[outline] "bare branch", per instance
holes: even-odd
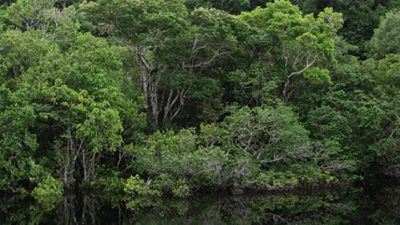
[[[183,65],[184,68],[196,68],[205,66],[211,63],[217,58],[224,55],[229,54],[231,53],[228,51],[226,52],[217,52],[208,60],[207,61],[192,65]]]
[[[291,73],[288,77],[289,80],[292,77],[297,75],[301,75],[303,73],[312,66],[313,66],[313,65],[315,62],[317,58],[317,57],[316,55],[310,63],[309,60],[310,60],[308,56],[306,60],[306,64],[305,66],[302,70],[294,72]]]
[[[151,71],[151,69],[145,58],[141,52],[140,54],[139,52],[138,57],[140,60],[142,64],[146,69],[147,71]]]

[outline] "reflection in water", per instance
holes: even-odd
[[[76,196],[72,195],[64,197],[62,205],[59,206],[56,213],[61,220],[59,224],[67,224],[69,225],[82,224],[84,220],[86,224],[96,224],[96,203],[94,199],[87,195],[82,196],[82,199],[75,200]]]
[[[119,204],[112,207],[103,200],[89,195],[78,196],[74,195],[67,195],[60,204],[52,209],[45,210],[30,200],[24,200],[17,197],[1,199],[0,208],[0,224],[65,224],[69,225],[86,224],[147,224],[151,225],[184,224],[205,224],[209,225],[224,224],[350,224],[400,224],[400,186],[383,188],[372,192],[357,191],[349,193],[323,193],[311,195],[263,195],[241,196],[209,196],[187,200],[167,199],[152,199],[146,208],[129,210]]]

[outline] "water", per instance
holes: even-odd
[[[224,224],[228,225],[243,224],[355,224],[372,224],[400,224],[400,185],[395,185],[365,190],[361,190],[326,192],[317,192],[305,194],[287,195],[250,195],[244,196],[218,195],[208,195],[187,200],[167,199],[155,199],[147,201],[148,206],[142,209],[130,210],[126,209],[125,204],[112,204],[92,195],[67,195],[59,205],[48,208],[35,204],[34,200],[20,199],[16,196],[0,199],[0,224],[75,224],[106,224],[171,225]]]

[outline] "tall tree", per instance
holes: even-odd
[[[374,30],[374,34],[370,42],[370,54],[377,58],[382,58],[391,53],[394,54],[400,54],[400,42],[398,41],[400,30],[400,11],[388,12],[382,19],[380,23],[378,28]]]
[[[119,37],[134,53],[137,64],[140,69],[140,76],[141,86],[146,103],[148,123],[148,128],[153,131],[163,123],[171,122],[181,113],[189,97],[200,93],[199,86],[193,83],[212,84],[216,82],[207,82],[207,76],[199,76],[204,69],[209,68],[219,60],[232,54],[238,43],[234,33],[238,23],[234,17],[217,10],[199,8],[190,13],[183,4],[178,1],[99,1],[95,3],[91,2],[80,6],[88,20],[95,24],[98,33]]]
[[[342,19],[340,14],[334,12],[328,7],[315,18],[312,14],[303,16],[299,8],[286,0],[279,0],[272,3],[268,3],[266,8],[258,8],[248,13],[242,13],[239,17],[251,25],[266,32],[274,38],[274,45],[278,45],[280,49],[279,55],[275,56],[275,62],[281,63],[287,74],[283,76],[282,98],[287,103],[292,93],[291,84],[292,80],[296,77],[302,76],[309,79],[313,82],[321,83],[325,82],[330,83],[329,71],[326,69],[331,64],[335,62],[334,56],[334,52],[336,33],[342,24]]]

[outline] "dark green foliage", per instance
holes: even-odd
[[[243,11],[250,9],[251,5],[251,1],[247,0],[219,0],[215,1],[205,0],[184,0],[185,5],[189,8],[205,7],[209,7],[216,8],[218,9],[227,11],[234,14],[237,14]]]
[[[398,41],[398,35],[400,31],[400,21],[400,11],[399,10],[393,11],[387,13],[380,23],[378,28],[374,30],[374,34],[371,40],[370,45],[371,49],[370,50],[370,54],[377,58],[382,58],[388,54],[400,54],[400,45]]]
[[[321,11],[326,7],[331,7],[336,11],[343,13],[344,23],[344,28],[339,33],[350,43],[358,46],[359,47],[358,51],[352,52],[360,56],[365,57],[365,53],[370,52],[367,43],[374,33],[374,30],[378,25],[382,16],[388,11],[398,8],[400,5],[397,0],[377,0],[355,1],[348,1],[344,0],[336,1],[314,0],[301,0],[300,4],[304,12],[309,13],[316,13]]]
[[[251,190],[280,191],[336,185],[353,181],[357,178],[373,174],[400,176],[400,89],[399,14],[396,1],[277,1],[115,0],[82,1],[18,0],[0,6],[0,192],[30,193],[46,208],[52,208],[62,195],[62,186],[68,189],[85,188],[104,192],[103,199],[114,204],[123,199],[131,209],[150,206],[161,194],[184,198],[202,191],[228,190],[238,193]]]

